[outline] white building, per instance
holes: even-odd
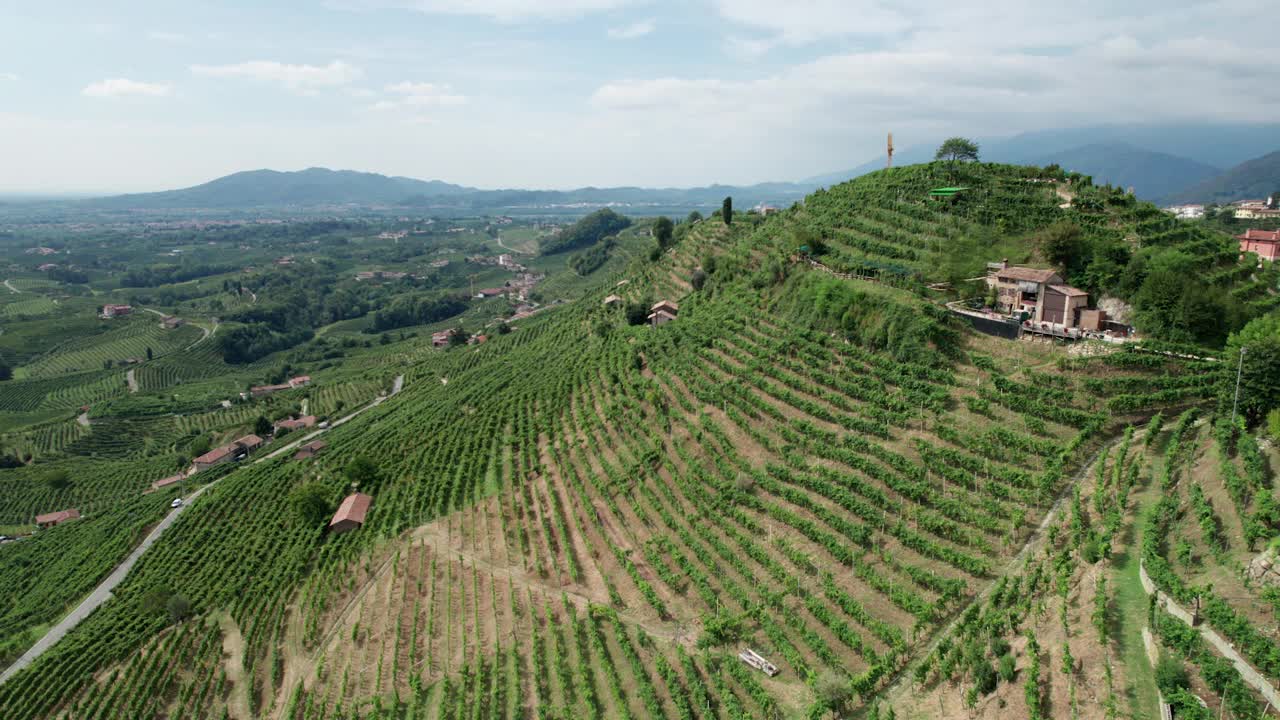
[[[1182,205],[1172,206],[1165,208],[1166,211],[1172,213],[1179,219],[1197,219],[1203,217],[1205,209],[1204,205],[1197,204]]]

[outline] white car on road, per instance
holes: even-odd
[[[177,508],[182,506],[183,502],[182,498],[175,498],[171,504],[171,508]]]

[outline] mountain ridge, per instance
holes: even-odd
[[[1280,149],[1237,165],[1183,190],[1166,195],[1162,200],[1167,204],[1190,203],[1223,203],[1246,199],[1262,198],[1280,190]]]

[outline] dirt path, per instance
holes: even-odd
[[[963,608],[955,610],[954,618],[946,627],[935,633],[929,645],[915,653],[916,657],[923,658],[930,657],[932,652],[945,637],[951,636],[968,608],[981,605],[990,595],[996,586],[995,580],[999,577],[1010,575],[1021,570],[1031,556],[1042,548],[1046,540],[1047,530],[1067,504],[1071,496],[1069,490],[1089,476],[1102,454],[1118,445],[1123,439],[1123,435],[1119,435],[1100,448],[1064,487],[1063,492],[1015,557],[1010,560],[997,577],[991,582]],[[903,667],[896,678],[879,696],[891,707],[901,700],[901,695],[915,692],[913,685],[913,673],[908,671],[915,663]]]
[[[21,291],[12,285],[10,280],[7,279],[2,282],[12,293],[17,294],[21,294]]]
[[[203,333],[202,337],[198,339],[190,345],[183,349],[190,350],[214,334],[219,326],[218,322],[215,318],[212,329],[197,325],[201,329]]]
[[[244,640],[238,626],[228,613],[224,612],[218,614],[217,620],[223,635],[224,670],[228,681],[232,685],[226,708],[228,715],[235,720],[251,720],[251,716],[249,700],[250,684],[245,682],[244,671]]]
[[[86,427],[90,427],[90,421],[88,416],[88,412],[83,412],[77,416],[76,420],[81,426]]]
[[[1232,662],[1244,681],[1256,689],[1273,707],[1280,708],[1280,694],[1267,678],[1250,665],[1236,650],[1234,646],[1217,633],[1206,621],[1197,626],[1201,634],[1220,654]],[[1148,595],[1155,594],[1160,605],[1171,615],[1193,628],[1192,615],[1172,598],[1157,588],[1146,572],[1144,566],[1140,566],[1139,571],[1143,587]]]
[[[128,385],[130,393],[138,393],[139,387],[135,377],[135,369],[129,369],[126,374],[126,381]]]

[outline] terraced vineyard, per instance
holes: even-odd
[[[49,377],[69,372],[99,369],[107,362],[120,363],[129,359],[145,359],[148,347],[156,357],[181,349],[200,337],[201,333],[196,327],[184,326],[171,330],[162,329],[152,315],[121,320],[105,321],[119,323],[120,327],[109,330],[105,337],[95,337],[80,341],[73,341],[59,348],[58,352],[29,364],[26,369],[31,377]]]
[[[142,559],[107,603],[0,690],[9,717],[410,718],[819,718],[834,708],[864,717],[1112,717],[1146,717],[1150,668],[1128,660],[1113,673],[1110,653],[1131,653],[1147,609],[1117,550],[1138,558],[1175,599],[1218,577],[1208,565],[1170,570],[1161,538],[1202,533],[1192,555],[1227,553],[1235,533],[1221,499],[1230,496],[1244,536],[1262,542],[1280,528],[1260,448],[1228,424],[1216,432],[1222,492],[1210,480],[1181,491],[1178,478],[1210,436],[1194,421],[1218,396],[1222,363],[1211,355],[1180,357],[1141,346],[1077,354],[1051,344],[1013,343],[965,332],[920,291],[950,242],[999,220],[984,203],[960,211],[909,200],[927,178],[892,172],[879,180],[818,194],[793,211],[731,229],[711,218],[690,229],[658,259],[611,269],[583,299],[537,314],[481,345],[434,350],[426,337],[392,341],[300,389],[254,404],[167,417],[113,418],[65,447],[113,471],[38,504],[107,503],[144,485],[124,464],[152,456],[156,473],[191,434],[230,432],[307,396],[310,412],[331,415],[367,401],[404,367],[405,390],[324,435],[328,448],[311,459],[244,464],[211,488]],[[1251,689],[1156,613],[1155,634],[1203,670],[1195,690],[1238,717],[1258,717]],[[1235,613],[1259,623],[1260,603],[1237,611],[1227,595],[1206,605],[1208,618],[1272,675],[1270,644]],[[1022,230],[1052,221],[1059,210],[1054,190],[1001,175],[985,192],[993,203],[1025,206]],[[346,534],[326,533],[323,520],[354,483],[375,499],[363,528]],[[665,326],[629,325],[626,309],[603,304],[613,292],[644,309],[657,298],[679,301],[678,318]],[[818,268],[793,255],[804,232],[817,233],[830,248]],[[181,388],[182,368],[156,361],[144,385]],[[180,622],[153,601],[161,591],[190,601],[191,617]],[[737,659],[746,647],[769,659],[780,672],[768,677]],[[323,511],[313,516],[297,501],[302,488],[322,495]],[[48,618],[14,610],[13,634]],[[1136,535],[1135,515],[1151,500],[1161,503]],[[1205,263],[1227,263],[1206,246]]]

